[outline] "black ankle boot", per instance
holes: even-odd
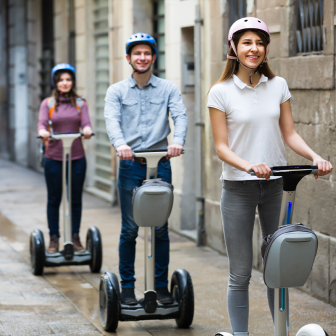
[[[157,298],[160,303],[165,304],[170,304],[174,303],[174,299],[172,295],[169,292],[167,287],[159,287],[161,288],[156,288]]]
[[[136,305],[138,302],[135,296],[134,289],[135,288],[122,288],[121,297],[121,303],[127,305]]]

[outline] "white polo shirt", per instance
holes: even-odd
[[[282,138],[279,125],[280,111],[280,105],[286,101],[291,97],[286,80],[277,76],[270,80],[266,76],[262,75],[258,84],[253,88],[244,83],[235,75],[230,79],[214,86],[209,92],[207,107],[212,107],[224,112],[226,116],[229,145],[229,148],[241,158],[253,164],[265,162],[270,166],[281,166],[287,164],[286,152]],[[253,180],[257,178],[235,168],[223,162],[223,167],[221,180]]]

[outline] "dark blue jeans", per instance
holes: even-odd
[[[62,161],[52,160],[54,159],[45,158],[44,163],[44,170],[48,196],[47,209],[47,216],[50,236],[55,235],[60,238],[59,229],[59,212],[62,196]],[[71,188],[72,198],[71,202],[72,210],[72,234],[79,233],[81,219],[82,205],[82,196],[86,170],[86,160],[84,156],[83,158],[76,160],[72,160],[72,179]]]
[[[127,161],[120,161],[118,184],[122,218],[122,223],[119,246],[119,270],[121,278],[121,288],[134,288],[135,276],[134,266],[135,258],[136,240],[138,233],[138,227],[135,223],[132,216],[132,201],[133,189],[137,186],[141,186],[146,177],[146,165],[143,165],[138,162],[125,160]],[[155,228],[155,288],[167,287],[168,283],[169,247],[168,222],[164,226]],[[158,177],[166,182],[171,183],[171,170],[170,161],[159,162],[158,169]]]

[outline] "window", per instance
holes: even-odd
[[[155,0],[153,4],[153,17],[154,23],[153,21],[154,32],[153,37],[156,39],[158,47],[158,53],[156,62],[154,64],[154,68],[153,72],[157,77],[165,78],[165,0]]]
[[[323,41],[323,0],[296,0],[296,31],[297,49],[297,53],[306,53],[322,51],[323,49]]]
[[[246,0],[229,0],[229,26],[231,26],[235,21],[239,19],[247,16],[246,10],[247,8]]]
[[[49,97],[52,89],[51,82],[51,70],[54,65],[54,32],[53,28],[54,23],[53,16],[53,0],[45,0],[41,2],[42,17],[41,15],[42,27],[42,53],[40,61],[41,63],[41,67],[40,76],[41,74],[40,83],[41,91],[40,96],[41,100],[46,99],[44,98]]]
[[[224,37],[223,46],[223,59],[226,60],[228,51],[228,47],[227,38],[229,29],[233,23],[239,19],[247,16],[247,8],[249,7],[251,12],[252,12],[254,1],[252,0],[230,0],[226,1],[221,1],[221,7],[223,22],[223,39]]]
[[[108,31],[109,33],[108,17],[109,9],[108,0],[94,0],[94,31],[95,43],[93,47],[95,51],[95,112],[95,159],[94,186],[92,191],[97,194],[102,196],[106,199],[111,200],[112,185],[111,176],[112,172],[111,165],[111,144],[107,135],[104,114],[104,100],[108,86],[109,88],[109,44]]]

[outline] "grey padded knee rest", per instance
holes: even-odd
[[[161,180],[149,180],[140,187],[133,190],[133,218],[136,224],[141,227],[160,227],[164,225],[168,219],[172,210],[173,200],[173,186]]]

